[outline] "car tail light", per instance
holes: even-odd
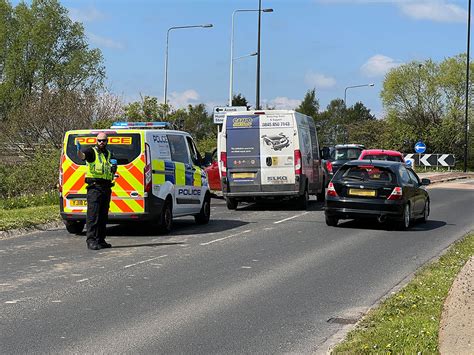
[[[337,197],[338,195],[336,191],[333,183],[331,181],[328,186],[326,194],[328,195],[326,196]]]
[[[148,144],[145,144],[145,157],[144,178],[144,183],[145,189],[144,187],[145,192],[150,193],[151,193],[152,189],[152,175],[151,160],[150,149]]]
[[[221,164],[221,176],[224,177],[227,175],[227,170],[226,172],[227,166],[227,156],[226,152],[221,152],[220,156]]]
[[[388,197],[387,199],[390,200],[398,200],[402,199],[403,195],[402,187],[395,187],[391,193]]]
[[[333,173],[333,169],[331,161],[326,161],[326,168],[328,172],[332,174]]]
[[[301,158],[301,151],[299,150],[294,150],[294,162],[295,174],[300,174],[302,173]]]

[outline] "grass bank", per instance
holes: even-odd
[[[333,354],[342,353],[405,353],[409,354],[426,353],[439,353],[438,346],[438,333],[444,301],[455,278],[465,263],[474,253],[474,233],[472,233],[456,243],[437,261],[424,267],[417,273],[412,281],[401,290],[387,299],[378,307],[370,311],[354,330],[349,333],[344,341],[333,349]]]
[[[59,212],[59,207],[56,205],[51,205],[47,206],[41,206],[13,209],[0,209],[0,231],[19,228],[28,227],[54,221],[60,219]]]

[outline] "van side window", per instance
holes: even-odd
[[[191,158],[193,165],[199,166],[200,164],[200,159],[199,154],[194,144],[192,139],[190,137],[186,137],[186,139],[191,156]]]
[[[184,136],[180,135],[176,135],[170,134],[168,136],[169,147],[170,145],[171,159],[174,161],[181,162],[186,164],[190,164],[188,153]]]

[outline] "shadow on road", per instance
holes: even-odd
[[[338,227],[343,228],[361,229],[380,230],[395,231],[398,229],[395,223],[391,222],[379,223],[374,219],[361,219],[359,220],[344,220],[339,222]],[[417,222],[413,225],[407,230],[404,232],[416,232],[429,231],[437,229],[447,225],[446,221],[429,220],[425,223]]]
[[[171,233],[167,234],[160,234],[157,227],[146,223],[136,224],[128,224],[114,225],[107,227],[107,236],[112,237],[158,237],[156,236],[168,237],[188,235],[195,235],[211,233],[218,233],[237,228],[249,224],[248,222],[238,220],[216,219],[215,220],[211,219],[207,225],[197,225],[193,218],[181,218],[173,221],[173,225]]]
[[[171,242],[167,243],[155,243],[137,244],[121,245],[113,246],[113,249],[129,248],[146,247],[155,247],[173,245],[178,245],[185,244],[187,243],[177,242]]]
[[[298,207],[294,201],[273,201],[269,201],[264,201],[255,203],[251,203],[247,204],[245,203],[239,204],[237,211],[241,210],[242,211],[304,211]],[[315,200],[310,200],[308,206],[307,211],[322,211],[324,206],[324,202],[318,202]]]

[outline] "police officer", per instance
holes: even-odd
[[[111,159],[112,155],[110,151],[106,148],[108,139],[106,133],[99,133],[97,136],[97,145],[81,151],[81,145],[77,142],[77,153],[79,158],[86,161],[88,169],[86,174],[87,192],[87,206],[86,225],[87,247],[92,250],[98,250],[113,247],[105,241],[106,235],[106,227],[111,196],[111,190],[116,169],[116,161]]]

